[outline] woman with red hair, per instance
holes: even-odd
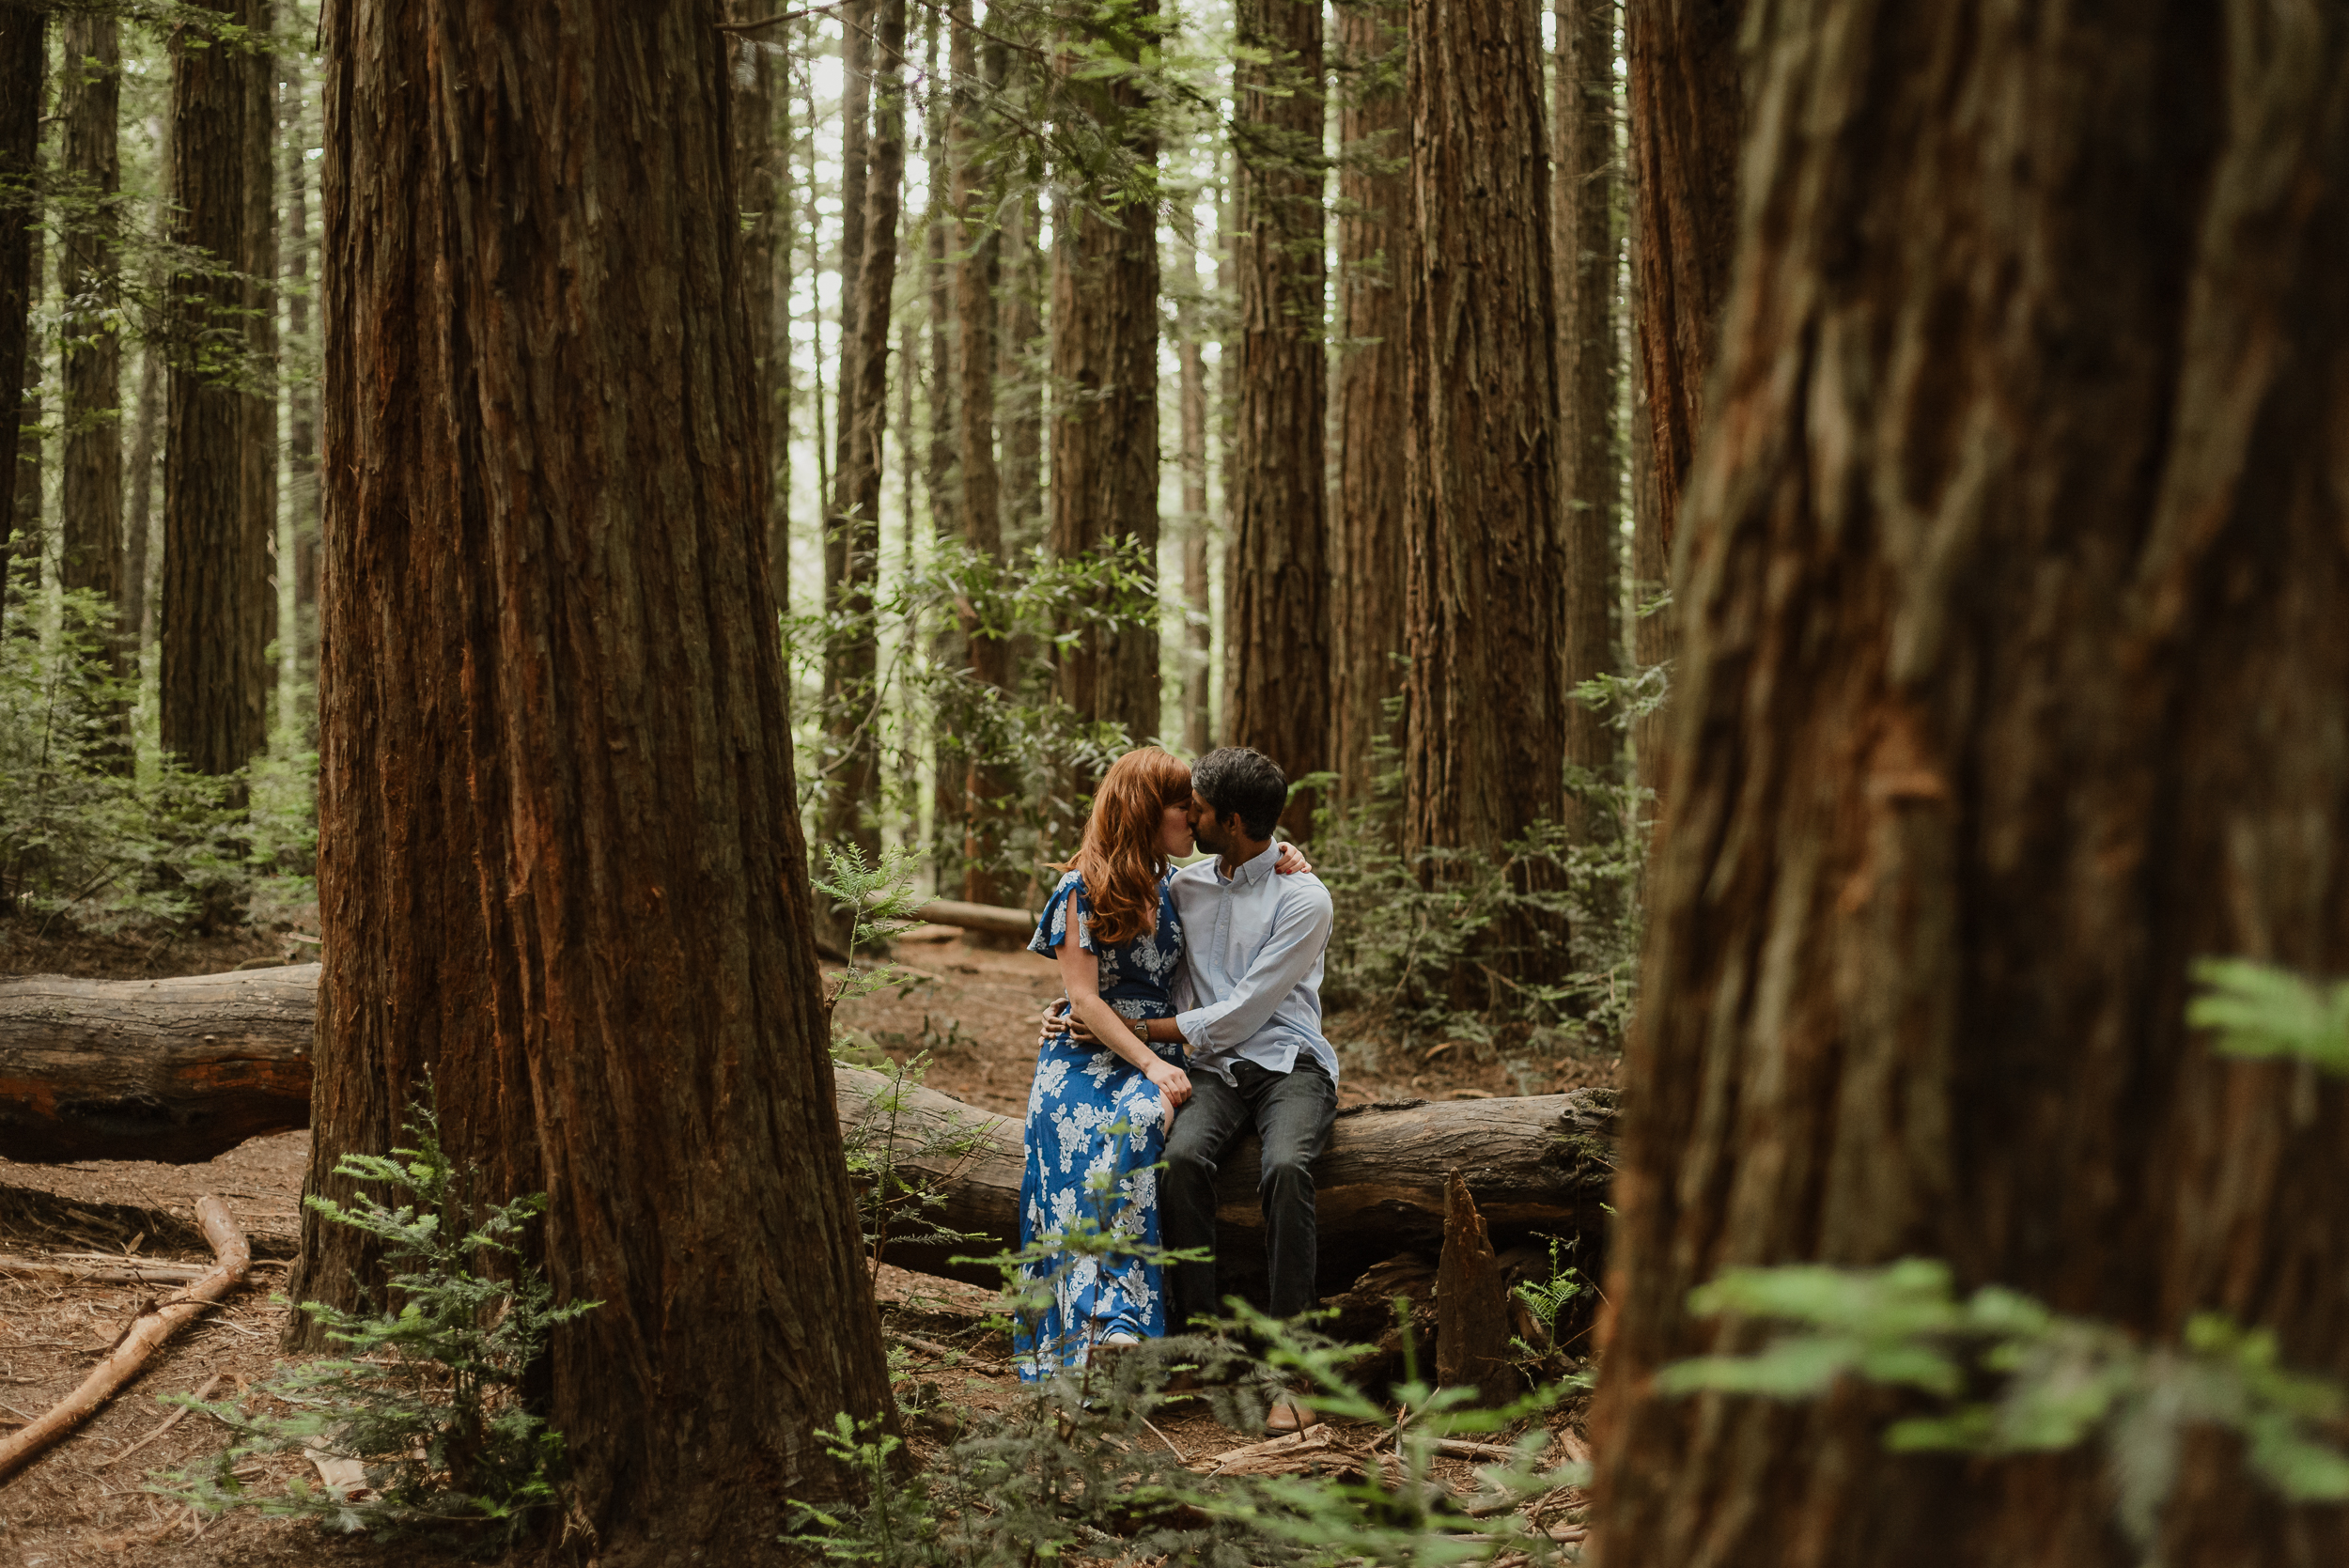
[[[1047,1035],[1041,1045],[1026,1121],[1020,1238],[1032,1260],[1022,1266],[1034,1304],[1015,1327],[1016,1365],[1026,1381],[1085,1366],[1096,1345],[1128,1343],[1167,1331],[1160,1268],[1129,1251],[1052,1248],[1055,1256],[1040,1256],[1034,1244],[1088,1232],[1153,1251],[1159,1243],[1156,1172],[1172,1119],[1191,1093],[1180,1045],[1149,1043],[1141,1026],[1175,1016],[1170,993],[1184,953],[1181,924],[1167,889],[1173,859],[1192,854],[1190,768],[1160,748],[1143,747],[1119,757],[1101,780],[1077,856],[1064,864],[1029,950],[1057,960],[1072,1013],[1094,1036]],[[1279,870],[1309,869],[1300,855],[1284,845]]]

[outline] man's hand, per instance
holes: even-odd
[[[1071,1037],[1086,1044],[1098,1044],[1098,1039],[1081,1020],[1072,1016],[1067,999],[1059,997],[1048,1004],[1041,1015],[1039,1048],[1057,1037]]]

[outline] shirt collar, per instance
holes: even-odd
[[[1252,885],[1271,873],[1279,856],[1280,845],[1276,840],[1264,851],[1240,865],[1228,879],[1231,884],[1237,886]]]

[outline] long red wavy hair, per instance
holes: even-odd
[[[1092,909],[1094,936],[1102,944],[1120,944],[1155,930],[1159,901],[1158,883],[1168,868],[1161,832],[1164,810],[1190,802],[1192,785],[1188,766],[1159,748],[1143,747],[1124,754],[1112,765],[1097,789],[1077,857],[1053,868],[1081,873]]]

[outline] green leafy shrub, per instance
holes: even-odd
[[[482,1528],[490,1545],[517,1536],[534,1512],[552,1503],[564,1449],[560,1436],[522,1405],[521,1381],[552,1329],[595,1309],[594,1301],[556,1306],[541,1275],[523,1260],[517,1238],[545,1206],[542,1193],[484,1210],[474,1201],[475,1172],[456,1167],[443,1147],[428,1093],[406,1124],[415,1146],[382,1156],[345,1155],[336,1173],[385,1188],[391,1203],[362,1191],[348,1209],[315,1195],[305,1203],[328,1219],[381,1240],[393,1268],[392,1299],[381,1311],[352,1312],[312,1301],[302,1306],[347,1353],[339,1358],[286,1366],[253,1391],[290,1411],[247,1416],[235,1400],[203,1404],[182,1396],[171,1402],[201,1409],[233,1432],[233,1442],[211,1461],[167,1480],[158,1489],[210,1513],[245,1507],[352,1531],[443,1525]],[[257,1493],[236,1474],[252,1456],[290,1452],[361,1465],[365,1488],[291,1482],[282,1494]]]

